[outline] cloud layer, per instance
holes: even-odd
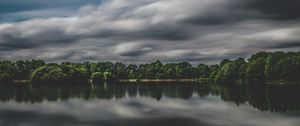
[[[276,50],[287,51],[295,51],[299,50],[300,44],[299,1],[291,0],[282,1],[276,0],[246,0],[242,1],[238,0],[129,0],[107,0],[97,4],[82,5],[76,12],[62,12],[58,9],[48,8],[45,10],[18,12],[19,15],[27,16],[28,19],[22,21],[4,22],[0,23],[0,57],[7,59],[28,59],[37,58],[46,60],[51,62],[68,61],[84,61],[88,60],[99,61],[105,60],[125,62],[126,63],[142,63],[160,59],[165,62],[188,61],[194,63],[215,63],[224,58],[246,57],[253,53],[263,50],[272,51]]]

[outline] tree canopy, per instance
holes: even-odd
[[[205,64],[194,65],[194,66],[187,62],[169,63],[164,64],[158,60],[152,63],[136,65],[134,64],[125,64],[118,62],[115,63],[111,62],[88,62],[80,63],[64,62],[59,64],[57,63],[45,63],[45,61],[39,60],[18,60],[14,62],[12,61],[0,61],[0,82],[11,82],[15,80],[29,80],[38,83],[51,83],[55,82],[74,83],[83,83],[91,80],[95,82],[102,81],[114,81],[122,79],[197,79],[208,78],[212,81],[219,83],[235,83],[242,84],[246,83],[257,84],[271,83],[286,84],[296,84],[300,83],[300,52],[260,52],[251,56],[247,59],[240,58],[233,60],[225,59],[218,64],[207,65]]]

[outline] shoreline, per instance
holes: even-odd
[[[208,79],[204,79],[206,80],[202,79],[120,79],[117,81],[122,82],[207,82],[210,80]]]
[[[176,82],[186,83],[190,82],[205,83],[214,83],[208,78],[202,78],[198,79],[119,79],[112,81],[104,81],[106,80],[101,81],[101,83],[103,82],[120,83],[169,83]],[[286,83],[274,81],[269,81],[271,82],[266,82],[263,84],[262,85],[269,86],[300,86],[299,83],[294,82]],[[32,82],[29,80],[14,80],[11,82],[9,83],[16,84],[29,84]],[[237,84],[233,83],[229,85],[247,85],[250,83]],[[88,80],[88,83],[93,83],[92,80]],[[257,85],[261,85],[261,84],[259,84]]]

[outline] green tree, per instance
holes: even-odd
[[[83,67],[74,65],[69,64],[71,65],[61,65],[60,67],[62,68],[63,72],[66,76],[66,81],[74,83],[79,83],[77,84],[84,83],[88,82],[89,78],[87,70]]]
[[[197,78],[209,78],[211,71],[210,67],[207,65],[203,64],[199,64],[196,69],[196,74]]]
[[[286,53],[282,52],[274,52],[276,53],[271,53],[267,56],[266,61],[265,68],[265,72],[266,80],[269,81],[274,81],[280,78],[280,68],[276,68],[278,67],[278,64],[276,64],[286,56]]]
[[[249,83],[265,83],[266,81],[264,69],[265,71],[265,68],[266,58],[264,57],[260,57],[254,60],[251,60],[248,64],[248,66],[246,70],[246,78]]]
[[[46,65],[48,66],[43,66],[39,68],[32,73],[31,82],[33,83],[37,83],[41,84],[46,83],[51,83],[53,84],[58,83],[62,83],[66,80],[67,76],[66,75],[61,68],[57,65]]]
[[[104,80],[109,81],[114,81],[115,79],[112,73],[110,72],[104,72],[103,75]]]
[[[176,64],[174,63],[168,63],[164,65],[163,68],[165,75],[166,78],[171,79],[177,79],[176,66]]]
[[[93,73],[98,72],[102,72],[102,73],[107,71],[111,72],[114,65],[113,63],[109,62],[100,62],[96,63],[91,63],[91,72]]]
[[[13,81],[13,76],[11,74],[5,73],[0,73],[0,82],[4,83],[8,83]]]
[[[127,66],[126,71],[128,79],[137,79],[138,77],[138,72],[137,74],[138,70],[137,71],[138,67],[137,65],[133,65],[131,64]]]
[[[112,74],[114,74],[114,77],[118,79],[124,79],[128,78],[128,75],[127,75],[125,70],[126,68],[125,64],[117,62],[117,64],[116,62],[112,69]]]
[[[0,82],[13,82],[11,81],[15,80],[15,76],[17,72],[17,68],[15,66],[13,62],[9,61],[2,61],[4,62],[0,62]]]

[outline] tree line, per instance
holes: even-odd
[[[7,61],[0,61],[0,82],[11,82],[17,80],[27,80],[33,83],[85,83],[92,79],[93,82],[110,81],[115,81],[121,79],[197,79],[208,78],[212,81],[218,83],[235,83],[240,84],[249,83],[262,84],[267,83],[290,84],[298,84],[300,81],[300,52],[259,52],[247,59],[239,58],[234,60],[224,59],[218,64],[209,65],[201,64],[194,66],[187,62],[171,63],[162,64],[159,60],[148,64],[143,64],[137,65],[131,64],[127,65],[119,62],[114,63],[110,62],[92,62],[74,63],[70,62],[54,63],[47,63],[41,60],[29,60]]]

